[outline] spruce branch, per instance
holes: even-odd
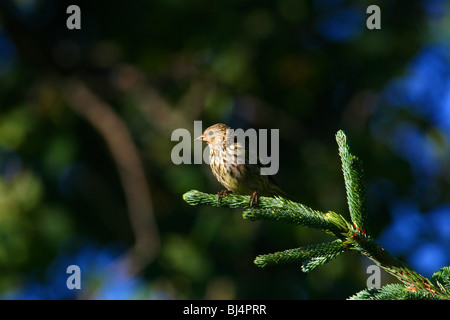
[[[301,210],[297,210],[266,207],[260,208],[254,208],[243,211],[243,218],[252,221],[256,221],[260,220],[265,221],[276,221],[299,225],[300,225],[317,229],[333,234],[338,235],[340,230],[333,222],[326,218],[326,214],[313,210],[305,206],[300,206]]]
[[[183,199],[189,204],[194,206],[199,205],[207,205],[216,207],[235,208],[249,208],[249,197],[240,195],[230,194],[225,197],[221,197],[220,202],[218,199],[217,194],[212,194],[204,193],[196,190],[192,190],[183,194]],[[266,200],[261,197],[261,201],[263,202]]]
[[[442,291],[448,294],[450,294],[450,267],[446,266],[439,270],[433,274],[432,279]]]
[[[309,245],[309,246],[293,249],[257,256],[254,262],[258,266],[264,268],[269,266],[280,265],[291,263],[301,263],[303,273],[311,271],[317,267],[324,264],[337,256],[341,253],[347,250],[345,244],[340,240],[335,240],[335,241],[326,243]]]
[[[428,279],[414,271],[407,265],[398,259],[392,256],[391,254],[381,247],[378,244],[373,238],[365,234],[361,234],[356,228],[351,234],[347,242],[347,246],[354,250],[355,250],[366,256],[383,269],[401,281],[402,281],[405,287],[411,288],[411,291],[419,291],[423,293],[431,294],[438,298],[450,299],[450,295],[444,291],[440,289]]]
[[[322,212],[301,204],[281,197],[260,197],[256,205],[249,207],[249,196],[231,194],[218,199],[217,194],[209,194],[194,190],[185,193],[182,198],[191,205],[205,205],[219,207],[243,209],[243,218],[252,221],[277,221],[321,230],[336,237],[334,241],[271,253],[257,256],[254,263],[261,268],[292,263],[299,263],[303,272],[308,272],[328,262],[344,252],[355,251],[366,256],[380,267],[400,280],[401,284],[386,285],[379,289],[366,289],[354,295],[349,299],[450,299],[450,267],[444,267],[433,275],[432,281],[419,274],[410,268],[404,263],[391,255],[377,243],[367,230],[367,213],[366,192],[361,161],[351,153],[346,136],[343,131],[339,131],[336,135],[345,183],[350,217],[350,221],[334,211]]]
[[[336,139],[342,164],[342,169],[344,177],[348,203],[351,219],[355,227],[362,232],[366,232],[367,217],[366,192],[362,163],[359,158],[351,154],[345,133],[341,130],[336,133]]]
[[[354,295],[349,298],[349,300],[437,300],[440,298],[435,295],[428,292],[417,291],[412,287],[406,287],[400,284],[388,284],[378,289],[376,288],[366,289],[361,291]]]

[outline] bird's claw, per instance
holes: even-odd
[[[250,197],[249,201],[249,205],[251,209],[255,203],[255,205],[258,203],[259,197],[256,191],[255,192],[254,191]],[[227,190],[223,190],[217,193],[217,198],[219,202],[222,197],[227,195],[231,193],[233,193],[233,191]]]
[[[255,193],[254,191],[250,197],[250,199],[249,204],[250,208],[254,205],[252,204],[257,204],[258,202],[258,198],[259,198],[257,193],[255,190]]]
[[[221,197],[226,196],[228,194],[233,193],[233,191],[227,190],[223,190],[219,192],[218,192],[217,196],[219,202],[221,198]]]

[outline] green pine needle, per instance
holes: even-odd
[[[343,242],[339,240],[334,240],[336,241],[326,243],[316,244],[294,249],[290,249],[283,251],[257,256],[254,262],[256,265],[263,268],[278,265],[297,263],[302,265],[302,271],[308,272],[325,263],[331,260],[346,250],[346,248]]]
[[[432,279],[439,287],[440,289],[448,294],[450,294],[450,266],[447,266],[442,268],[433,274]]]
[[[405,286],[400,284],[388,284],[378,289],[377,288],[365,289],[350,297],[349,300],[439,300],[441,297],[431,294],[430,292],[418,291],[410,287]]]
[[[363,232],[366,232],[367,222],[366,188],[365,187],[363,170],[361,161],[355,156],[351,154],[345,133],[341,130],[336,133],[336,140],[338,144],[345,184],[347,194],[347,198],[351,219],[357,229]]]
[[[333,234],[339,233],[339,228],[326,218],[325,214],[311,209],[305,206],[302,206],[302,210],[294,210],[291,208],[283,209],[277,208],[273,208],[248,209],[243,212],[243,218],[252,221],[256,221],[260,220],[265,221],[276,221],[299,225],[318,229]]]

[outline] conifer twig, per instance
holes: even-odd
[[[444,267],[433,275],[433,282],[413,270],[404,263],[391,255],[378,244],[369,233],[367,229],[367,210],[366,195],[362,165],[359,159],[351,154],[347,139],[343,131],[339,131],[336,135],[344,178],[351,222],[341,215],[332,211],[324,213],[310,208],[302,204],[279,197],[260,197],[256,206],[249,208],[249,196],[231,194],[218,200],[217,195],[204,193],[194,190],[188,192],[183,195],[183,199],[191,205],[206,205],[220,207],[244,209],[243,218],[252,221],[275,221],[293,224],[318,229],[333,235],[337,238],[331,242],[311,245],[258,256],[254,261],[256,265],[262,268],[290,263],[299,263],[303,272],[308,272],[328,262],[340,254],[351,250],[356,251],[366,256],[382,268],[400,280],[403,284],[386,285],[379,289],[366,289],[354,295],[349,299],[450,299],[450,267]]]
[[[342,169],[344,177],[350,215],[354,226],[364,234],[366,231],[367,218],[366,207],[367,209],[366,200],[366,192],[362,164],[358,157],[354,156],[350,151],[346,136],[341,129],[336,135],[336,139],[339,149],[339,153],[342,163]]]

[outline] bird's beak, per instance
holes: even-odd
[[[206,141],[204,139],[204,135],[202,135],[200,136],[193,140],[196,141]]]

